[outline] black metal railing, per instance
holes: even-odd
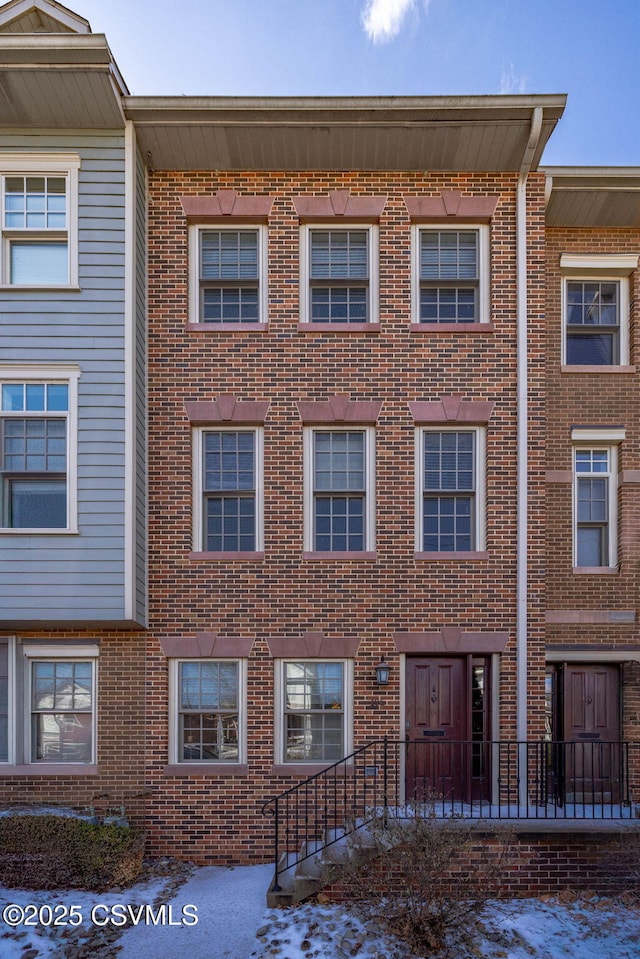
[[[436,816],[495,820],[612,820],[630,818],[640,810],[640,743],[608,742],[592,739],[577,742],[537,741],[533,742],[499,741],[394,740],[387,738],[367,743],[344,758],[265,802],[261,812],[273,820],[274,891],[279,891],[282,874],[334,844],[344,841],[343,837],[381,816],[401,817],[413,814],[417,803]]]

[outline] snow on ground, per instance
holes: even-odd
[[[124,890],[101,894],[70,890],[40,892],[0,888],[0,956],[4,959],[73,959],[81,954],[107,959],[119,956],[146,959],[200,959],[351,959],[412,959],[406,947],[382,931],[377,923],[359,920],[346,905],[306,903],[288,910],[269,910],[263,905],[270,873],[268,867],[209,868],[197,869],[180,888],[163,876]],[[447,954],[450,959],[640,959],[640,904],[623,896],[624,901],[595,896],[580,898],[567,895],[530,900],[512,900],[489,906],[468,942]],[[138,920],[138,925],[123,931],[117,906],[132,906],[131,918]],[[185,911],[185,903],[195,907],[199,921],[193,922],[194,911]],[[154,912],[135,910],[148,905]],[[166,907],[160,917],[158,903]],[[141,938],[142,926],[149,927]]]
[[[469,940],[442,954],[449,959],[581,959],[640,959],[640,909],[597,897],[565,904],[549,896],[544,900],[511,900],[489,906]],[[403,944],[377,930],[375,925],[357,920],[346,907],[304,904],[294,909],[269,913],[269,927],[260,940],[260,948],[252,954],[254,959],[310,959],[346,959],[351,956],[367,959],[414,959]]]

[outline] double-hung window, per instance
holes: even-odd
[[[374,549],[374,432],[372,428],[348,430],[334,430],[314,429],[307,431],[307,448],[308,474],[306,486],[308,493],[308,513],[307,548],[316,552],[361,552]]]
[[[602,568],[615,566],[616,561],[616,543],[615,539],[617,490],[615,482],[617,457],[616,447],[574,447],[574,562],[576,567]]]
[[[621,280],[566,280],[566,365],[615,365],[620,363]]]
[[[0,641],[0,761],[15,764],[71,764],[90,765],[96,762],[96,704],[98,648],[95,644],[71,643],[67,646],[46,642],[30,641],[19,643],[9,639]]]
[[[262,489],[261,474],[262,452],[262,429],[241,429],[202,429],[195,432],[196,531],[194,548],[200,551],[216,553],[254,552],[262,548]]]
[[[629,254],[584,255],[580,254],[562,254],[560,264],[563,275],[562,315],[563,327],[562,361],[565,366],[578,368],[582,366],[607,367],[625,366],[629,361],[629,277],[638,264],[638,256]]]
[[[302,257],[301,281],[302,319],[308,323],[342,325],[365,324],[376,321],[377,259],[377,228],[370,226],[354,226],[349,228],[303,226],[301,235]]]
[[[239,763],[244,750],[242,725],[244,688],[243,661],[235,660],[204,660],[177,660],[172,663],[172,684],[175,691],[171,701],[175,703],[174,743],[172,760],[178,763]]]
[[[15,530],[53,530],[70,529],[75,521],[73,505],[75,486],[75,472],[70,461],[72,453],[71,434],[75,432],[75,388],[77,374],[65,380],[32,380],[0,369],[0,528]]]
[[[23,287],[53,287],[77,285],[77,182],[80,163],[78,155],[50,156],[20,155],[0,158],[1,179],[2,225],[2,284]]]
[[[350,663],[346,661],[299,660],[282,662],[280,685],[282,704],[282,761],[286,763],[333,763],[343,758],[349,752],[350,705],[348,701],[348,692],[350,677]]]
[[[191,230],[193,277],[191,322],[215,326],[225,324],[237,325],[262,323],[266,321],[266,228],[253,228],[205,227],[193,226]]]
[[[470,227],[459,229],[441,229],[416,227],[414,231],[417,281],[414,311],[417,323],[442,324],[463,324],[484,322],[488,321],[488,292],[487,259],[488,227]]]
[[[94,662],[90,660],[36,660],[31,662],[31,762],[91,763],[93,754],[94,696]]]
[[[484,433],[480,430],[439,431],[423,429],[418,431],[417,460],[419,467],[417,472],[418,522],[418,551],[440,553],[462,553],[482,550],[484,535],[482,517],[484,512],[482,474],[481,464],[484,460]]]

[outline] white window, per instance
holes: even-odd
[[[201,428],[194,431],[194,550],[213,553],[238,552],[254,552],[262,550],[263,502],[262,462],[263,458],[263,432],[262,428],[244,429],[219,429]]]
[[[342,325],[363,324],[377,322],[377,297],[378,229],[373,225],[339,227],[332,224],[325,226],[301,226],[301,322]]]
[[[94,644],[60,644],[40,642],[16,643],[13,639],[0,640],[0,761],[15,764],[69,764],[92,765],[96,760],[96,700],[98,647]]]
[[[236,325],[265,323],[267,318],[267,227],[233,227],[212,226],[190,226],[190,253],[191,273],[190,322],[214,326],[224,324]]]
[[[28,368],[16,369],[0,368],[0,529],[16,531],[73,531],[76,526],[76,462],[75,445],[77,414],[77,368]]]
[[[563,274],[562,318],[563,328],[562,363],[568,366],[616,366],[629,364],[629,274],[638,266],[638,257],[633,255],[614,255],[588,256],[563,254],[560,261]]]
[[[460,226],[455,229],[417,226],[413,228],[413,310],[414,322],[435,324],[444,323],[462,324],[488,322],[490,317],[489,283],[488,226]]]
[[[358,429],[306,429],[305,434],[305,549],[310,552],[362,552],[375,550],[375,430],[371,427]]]
[[[485,492],[484,488],[485,440],[484,429],[442,430],[418,429],[416,443],[416,501],[417,527],[416,548],[418,552],[471,552],[485,550]]]
[[[617,446],[600,446],[576,446],[573,451],[574,459],[574,481],[573,496],[574,518],[574,567],[607,568],[616,567],[617,561]]]
[[[275,761],[285,763],[336,763],[352,752],[352,660],[284,660],[277,663],[276,697],[279,733]]]
[[[54,155],[15,154],[0,157],[2,244],[2,285],[28,288],[78,286],[77,226],[78,210],[78,175],[80,160],[76,154]]]
[[[170,747],[171,761],[177,763],[241,763],[245,761],[246,739],[244,718],[246,697],[245,660],[171,660],[171,686],[172,730]]]

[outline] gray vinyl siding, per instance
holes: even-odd
[[[80,155],[78,227],[80,291],[0,291],[0,363],[73,363],[79,365],[77,457],[78,461],[78,534],[54,533],[41,535],[4,533],[0,535],[0,622],[125,622],[125,540],[125,152],[123,135],[117,133],[101,135],[0,135],[0,152],[76,152]]]
[[[136,620],[141,623],[147,622],[147,460],[146,437],[146,318],[147,304],[146,300],[147,278],[147,173],[140,154],[136,152],[136,237],[135,330],[136,362],[136,449],[135,468],[136,498],[136,537],[135,544]]]

